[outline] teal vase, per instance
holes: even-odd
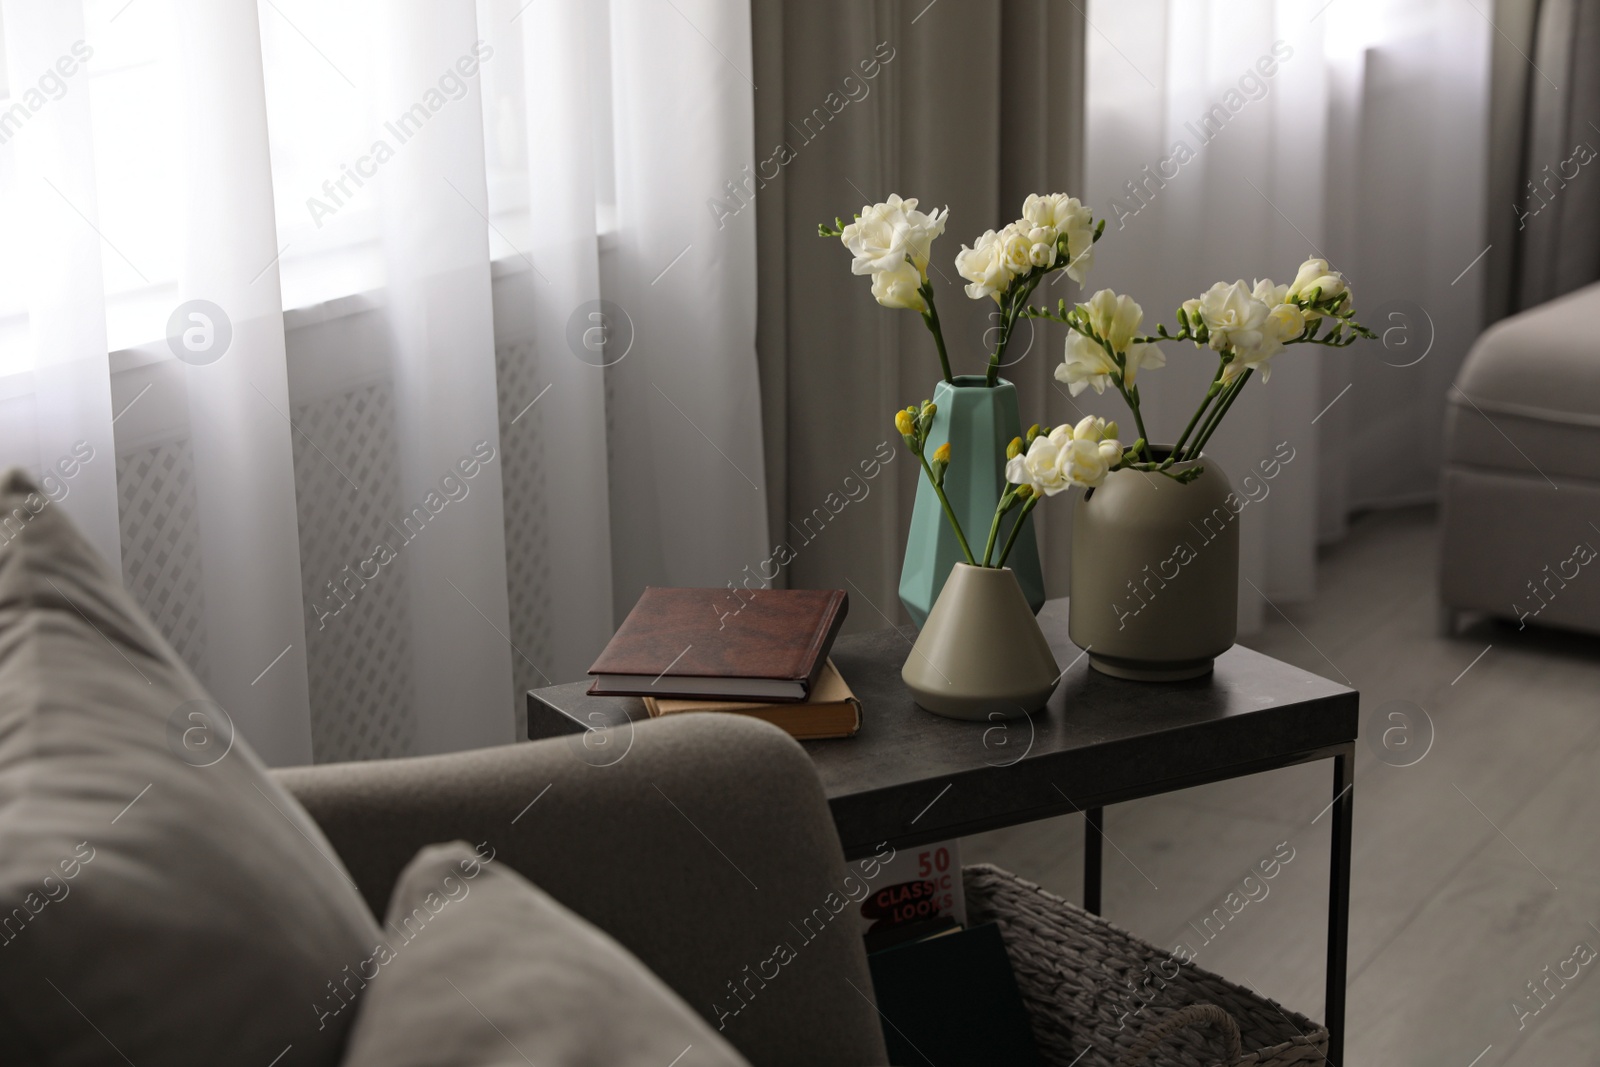
[[[982,375],[963,375],[937,385],[933,399],[937,409],[927,440],[927,456],[947,441],[953,448],[943,488],[975,557],[980,563],[997,502],[1006,485],[1003,473],[1006,447],[1022,433],[1015,387],[1003,379],[990,388]],[[900,600],[920,630],[956,563],[966,561],[959,543],[925,474],[918,484],[899,588]],[[1028,604],[1036,614],[1046,598],[1031,514],[1009,555],[1006,565],[1013,571]],[[996,561],[1018,511],[1014,510],[1004,518],[991,562]]]

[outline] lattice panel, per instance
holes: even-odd
[[[557,615],[549,593],[549,546],[545,535],[547,507],[544,458],[552,454],[551,443],[542,440],[539,420],[527,416],[513,421],[540,389],[539,358],[531,341],[498,345],[496,349],[497,383],[499,410],[509,611],[512,643],[536,664],[547,664],[550,658],[551,622]],[[519,702],[527,690],[547,684],[531,664],[514,650],[513,659],[515,691]]]
[[[134,451],[116,457],[122,563],[124,585],[201,682],[208,678],[205,612],[200,557],[200,542],[192,457],[188,439]]]
[[[303,591],[305,601],[313,753],[317,763],[411,755],[416,730],[410,667],[409,602],[403,558],[379,569],[376,579],[362,582],[357,565],[372,556],[377,541],[395,541],[384,520],[398,510],[398,466],[391,388],[386,381],[294,406],[294,459]]]

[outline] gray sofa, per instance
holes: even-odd
[[[1525,625],[1549,625],[1600,633],[1600,566],[1593,565],[1600,542],[1600,344],[1593,327],[1600,315],[1600,285],[1593,285],[1500,322],[1484,333],[1468,356],[1449,395],[1443,459],[1439,588],[1442,630],[1452,633],[1461,610],[1481,611]]]
[[[578,739],[526,743],[438,756],[274,770],[271,775],[301,802],[333,844],[374,914],[382,917],[396,878],[422,846],[444,841],[488,842],[502,861],[623,944],[699,1012],[754,1065],[882,1064],[886,1057],[861,938],[846,909],[808,941],[796,929],[843,886],[847,866],[811,761],[796,742],[769,724],[728,716],[686,716],[641,724],[612,743],[627,753],[608,765],[597,765]],[[795,957],[780,967],[770,961],[782,941],[795,946]],[[621,1006],[596,1005],[597,1012],[625,1011]]]

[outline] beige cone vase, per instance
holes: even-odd
[[[987,568],[955,563],[902,669],[902,678],[921,708],[948,718],[983,721],[1020,717],[1043,707],[1059,681],[1059,667],[1016,578],[1010,568]]]

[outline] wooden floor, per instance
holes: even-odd
[[[1485,621],[1466,626],[1453,640],[1435,635],[1435,516],[1427,509],[1366,516],[1321,561],[1315,602],[1266,610],[1267,627],[1247,645],[1361,690],[1362,736],[1356,775],[1347,1063],[1391,1067],[1600,1064],[1600,812],[1600,640]],[[1165,949],[1182,942],[1197,950],[1195,962],[1321,1019],[1330,818],[1314,821],[1331,799],[1331,765],[1322,762],[1115,807],[1106,811],[1105,914]],[[963,842],[963,861],[998,863],[1074,900],[1081,900],[1081,815],[971,837]],[[1295,852],[1264,898],[1248,905],[1207,943],[1194,928],[1280,842]],[[1407,712],[1419,726],[1408,733],[1393,711]]]

